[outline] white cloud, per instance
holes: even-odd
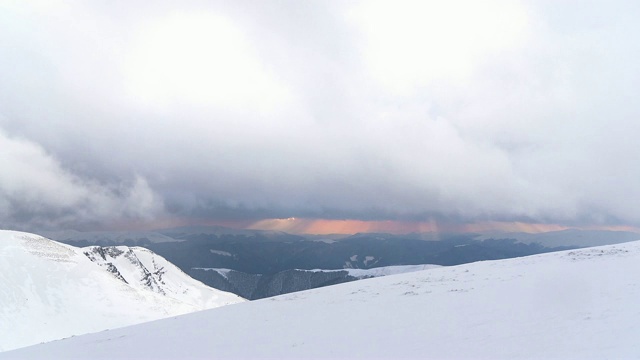
[[[359,3],[351,10],[350,17],[363,36],[363,45],[364,61],[372,75],[386,87],[401,94],[410,93],[417,87],[439,80],[466,80],[486,59],[490,55],[515,46],[521,47],[526,38],[528,19],[522,4],[517,1],[469,1],[465,0],[447,1],[424,1],[407,0],[394,2],[382,1],[367,1]]]
[[[0,62],[5,70],[0,71],[0,127],[4,128],[5,168],[14,171],[0,176],[3,194],[0,210],[23,222],[28,214],[41,214],[37,221],[98,221],[119,216],[138,218],[161,211],[163,201],[175,216],[217,217],[310,216],[369,218],[422,218],[434,215],[469,220],[520,220],[640,224],[637,208],[640,146],[633,135],[640,132],[635,88],[640,75],[637,15],[634,2],[592,3],[576,12],[571,3],[541,2],[363,2],[354,9],[347,3],[285,2],[278,7],[240,2],[223,5],[200,1],[161,2],[153,6],[138,3],[124,6],[70,5],[56,18],[41,12],[0,11],[0,26],[13,32],[0,31]],[[20,214],[10,212],[15,201],[24,205]],[[8,21],[10,13],[21,21]]]
[[[128,219],[145,219],[158,215],[163,209],[162,201],[158,197],[149,187],[146,181],[140,177],[135,178],[133,184],[128,186],[121,184],[117,187],[101,184],[95,180],[83,179],[63,168],[59,162],[38,145],[25,139],[12,138],[0,131],[0,167],[2,171],[0,178],[0,215],[2,219],[1,226],[18,226],[35,225],[50,227],[88,223],[105,224],[115,220]]]
[[[224,16],[209,12],[171,12],[169,14],[148,20],[138,27],[125,58],[125,82],[126,90],[136,103],[144,102],[156,107],[165,107],[174,103],[201,106],[211,106],[221,108],[253,108],[266,111],[280,107],[290,99],[289,91],[268,72],[268,64],[263,64],[247,42],[246,37],[238,26]]]

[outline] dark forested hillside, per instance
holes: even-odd
[[[420,234],[399,235],[364,233],[340,238],[305,236],[276,232],[245,230],[236,231],[222,228],[197,230],[179,228],[159,233],[176,241],[153,242],[145,238],[119,240],[121,244],[136,245],[146,247],[164,257],[188,274],[210,286],[223,290],[230,291],[247,298],[257,298],[355,280],[351,275],[338,273],[324,274],[310,274],[299,270],[369,269],[388,266],[428,264],[441,265],[455,265],[477,261],[503,259],[572,248],[568,247],[545,247],[536,243],[523,243],[513,239],[491,239],[477,240],[478,234],[438,234],[438,240],[424,240]],[[231,278],[224,278],[217,272],[204,269],[229,269]],[[74,244],[90,245],[90,241],[74,239]],[[103,246],[105,240],[100,240]]]
[[[394,235],[366,234],[359,234],[334,242],[314,241],[286,234],[286,239],[279,237],[266,238],[260,235],[200,235],[184,238],[187,241],[145,244],[149,248],[188,272],[191,268],[224,268],[252,274],[273,274],[292,269],[330,269],[359,268],[364,269],[385,266],[422,264],[455,265],[474,261],[499,259],[523,256],[567,248],[547,248],[537,244],[523,244],[510,239],[475,241],[472,235],[453,235],[438,241],[427,241]]]

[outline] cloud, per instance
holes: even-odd
[[[569,2],[456,2],[456,7],[428,2],[373,2],[339,3],[283,1],[276,5],[259,2],[205,2],[193,0],[180,3],[166,1],[121,5],[61,4],[56,16],[37,6],[20,2],[5,4],[0,14],[0,121],[6,167],[13,175],[0,175],[6,224],[80,226],[171,217],[196,221],[295,218],[466,222],[509,221],[574,224],[640,225],[637,208],[640,146],[634,137],[640,129],[634,91],[640,76],[637,16],[640,12],[635,2],[591,3],[577,8]],[[25,155],[37,159],[25,164]]]
[[[512,1],[486,1],[482,2],[462,0],[444,2],[428,1],[423,2],[409,1],[398,1],[394,2],[378,1],[361,2],[351,10],[350,17],[362,34],[361,46],[365,54],[364,62],[373,77],[392,90],[401,93],[410,92],[413,87],[437,80],[460,80],[468,77],[485,57],[493,53],[519,45],[525,38],[529,20],[521,3]]]
[[[191,13],[175,12],[151,21],[135,33],[133,50],[125,56],[125,66],[124,73],[127,89],[134,102],[145,102],[154,107],[164,107],[168,104],[179,103],[200,106],[215,103],[228,107],[251,106],[261,110],[268,110],[287,100],[290,96],[285,88],[271,78],[248,45],[244,35],[238,27],[226,18],[209,13]]]
[[[0,214],[2,227],[22,229],[33,226],[53,228],[91,224],[95,226],[103,226],[116,219],[126,218],[133,219],[148,219],[159,214],[163,207],[161,202],[141,176],[131,180],[131,184],[102,184],[94,180],[81,178],[62,168],[59,162],[38,145],[27,140],[12,138],[0,131],[0,167],[2,171],[0,178]]]

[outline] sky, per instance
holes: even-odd
[[[401,232],[491,228],[536,231],[569,227],[631,229],[640,228],[640,105],[638,101],[640,76],[640,1],[481,1],[214,1],[116,1],[0,0],[0,227],[19,230],[52,229],[107,230],[150,229],[184,225],[222,225],[319,233],[387,230]]]

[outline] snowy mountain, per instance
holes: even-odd
[[[368,269],[344,269],[338,270],[316,269],[312,270],[294,269],[282,271],[275,274],[251,274],[229,269],[203,268],[193,268],[189,270],[190,275],[208,285],[217,289],[234,293],[246,299],[253,300],[299,291],[369,278],[416,271],[439,267],[439,265],[406,265],[402,266],[391,266]]]
[[[488,232],[476,237],[477,240],[498,239],[514,239],[521,243],[530,244],[536,243],[546,247],[589,247],[615,244],[633,241],[640,239],[640,234],[635,232],[622,231],[590,230],[569,229],[565,230],[539,233],[530,233],[514,232],[510,233],[498,232]]]
[[[390,266],[367,269],[355,269],[333,270],[331,271],[346,271],[350,275],[360,279],[385,276],[426,270],[433,269],[441,267],[441,265],[423,264],[425,265],[402,265]],[[325,270],[310,270],[313,271],[327,271]]]
[[[99,247],[78,248],[60,243],[32,234],[9,231],[0,231],[0,351],[7,350],[70,336],[120,327],[244,301],[235,295],[213,289],[191,278],[161,257],[144,248],[130,248],[123,246],[103,248]]]
[[[162,257],[145,248],[137,247],[115,246],[107,247],[92,246],[80,249],[90,260],[104,268],[109,272],[135,289],[151,291],[192,305],[200,309],[206,309],[220,306],[221,300],[225,303],[230,299],[234,302],[238,302],[238,297],[230,294],[213,289],[190,277],[174,265]]]
[[[0,354],[0,359],[82,358],[109,359],[152,358],[156,359],[219,358],[231,359],[270,358],[278,359],[327,358],[397,359],[402,358],[481,358],[485,359],[544,358],[639,358],[640,312],[637,305],[640,297],[640,241],[623,244],[544,254],[506,260],[486,261],[364,280],[290,294],[119,329],[77,337]]]

